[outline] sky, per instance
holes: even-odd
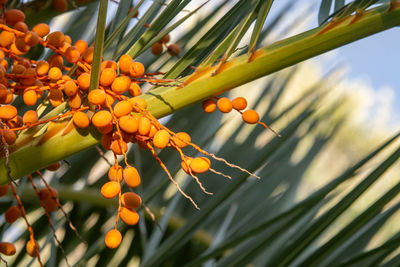
[[[334,50],[332,60],[334,59],[338,62],[345,64],[348,70],[347,78],[361,80],[368,86],[379,92],[391,92],[388,95],[393,97],[393,112],[390,118],[397,126],[400,122],[400,78],[398,64],[400,61],[400,53],[398,44],[400,43],[400,29],[397,27],[379,33],[346,45]],[[311,12],[311,16],[308,27],[311,28],[318,26],[317,18],[321,0],[300,1],[297,5],[310,5]],[[275,1],[271,9],[271,15],[285,5],[292,0],[280,0]],[[327,64],[326,58],[320,64]],[[320,55],[317,60],[323,58]],[[328,71],[329,65],[326,69]]]

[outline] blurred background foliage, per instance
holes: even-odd
[[[165,149],[159,155],[182,188],[198,203],[200,210],[196,210],[187,199],[183,198],[148,151],[142,151],[136,146],[130,146],[127,160],[139,169],[143,184],[136,190],[143,198],[145,206],[155,215],[155,219],[144,209],[140,210],[141,220],[136,227],[119,226],[124,237],[121,245],[116,251],[105,248],[104,233],[112,227],[117,205],[115,201],[103,199],[98,190],[106,179],[108,165],[95,148],[88,149],[67,159],[57,173],[45,172],[45,179],[59,191],[59,196],[73,223],[87,243],[80,242],[60,212],[54,213],[52,219],[70,264],[78,266],[255,266],[378,266],[395,266],[400,263],[399,248],[400,241],[399,214],[400,167],[395,164],[400,154],[397,132],[378,119],[370,120],[371,108],[384,112],[388,107],[375,104],[376,93],[347,75],[343,65],[330,66],[326,73],[317,61],[310,60],[229,91],[229,96],[245,96],[249,102],[262,116],[261,120],[280,132],[282,137],[278,138],[260,126],[244,125],[238,114],[204,114],[199,104],[188,107],[161,120],[173,131],[188,131],[194,142],[206,150],[259,175],[261,179],[256,179],[216,161],[212,161],[212,168],[232,177],[207,173],[199,176],[204,186],[213,196],[204,194],[196,183],[180,169],[180,156],[171,150]],[[105,50],[104,58],[115,58],[132,48],[137,48],[137,60],[144,63],[148,71],[166,71],[186,65],[199,65],[213,49],[217,47],[249,11],[251,4],[233,20],[231,26],[207,39],[201,39],[211,27],[226,15],[238,1],[212,1],[183,23],[179,21],[200,4],[194,0],[162,28],[178,23],[179,27],[171,32],[172,40],[182,47],[181,59],[165,54],[158,57],[151,55],[148,48],[141,51],[135,44],[146,34],[142,24],[156,21],[166,1],[145,1],[139,10],[139,17],[129,21],[124,36],[121,32]],[[33,23],[48,21],[52,30],[63,30],[75,40],[81,38],[89,42],[93,41],[98,2],[93,1],[82,3],[80,8],[61,15],[45,10],[52,7],[45,0],[46,6],[35,14],[27,12],[27,21]],[[42,257],[47,266],[66,266],[61,250],[57,247],[45,216],[33,191],[25,179],[21,179],[18,188],[42,250]],[[317,18],[304,3],[292,3],[282,7],[269,16],[261,32],[258,47],[306,29],[307,24],[302,22]],[[9,227],[1,217],[1,239],[14,240],[17,246],[17,256],[5,257],[10,266],[35,266],[36,262],[26,255],[24,248],[28,234],[21,220]],[[116,3],[110,1],[107,36],[111,36],[119,23],[125,18],[131,2],[121,0],[119,10]],[[341,10],[350,1],[321,1],[319,21],[323,21],[336,10]],[[247,30],[234,49],[234,56],[246,53],[252,30]],[[353,1],[358,5],[351,8],[370,8],[373,4],[388,5],[388,1]],[[15,201],[10,197],[0,199],[0,208],[4,211]],[[208,44],[190,57],[192,48]],[[24,4],[27,11],[41,1]],[[194,156],[198,152],[186,148],[187,155]],[[36,51],[37,58],[49,56],[41,51]],[[112,162],[112,155],[108,152],[103,156]],[[185,69],[174,76],[188,74]]]

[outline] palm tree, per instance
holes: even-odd
[[[350,98],[331,94],[339,77],[337,67],[310,86],[294,94],[290,85],[298,75],[309,75],[298,63],[357,40],[399,25],[400,7],[398,1],[355,0],[350,2],[322,0],[319,15],[320,26],[316,28],[262,47],[262,40],[270,40],[274,29],[288,13],[300,7],[294,4],[283,7],[272,19],[269,15],[273,0],[206,1],[202,5],[195,1],[180,0],[164,1],[140,1],[128,12],[132,1],[120,1],[115,15],[106,24],[107,0],[78,3],[82,6],[58,17],[59,27],[74,39],[84,38],[88,43],[95,41],[91,87],[98,81],[101,59],[116,59],[126,53],[144,64],[147,70],[164,72],[163,80],[172,81],[166,86],[156,86],[140,96],[147,101],[149,112],[158,119],[170,115],[165,125],[174,131],[187,130],[196,144],[217,156],[235,164],[234,168],[214,159],[212,165],[214,173],[199,175],[205,189],[215,195],[204,194],[195,181],[181,171],[181,158],[171,151],[163,151],[158,154],[184,192],[195,200],[201,210],[195,209],[191,203],[180,194],[150,153],[132,146],[127,153],[128,158],[140,171],[143,181],[137,192],[142,196],[144,205],[140,212],[141,219],[136,227],[120,226],[123,240],[118,250],[109,250],[104,243],[104,234],[111,226],[118,202],[102,198],[98,190],[105,180],[108,155],[95,148],[101,137],[95,129],[64,132],[65,126],[57,132],[46,131],[46,125],[34,132],[29,131],[20,135],[11,154],[2,161],[0,176],[2,183],[8,182],[8,166],[12,179],[18,179],[61,160],[68,161],[54,174],[46,173],[45,178],[58,190],[60,199],[68,214],[69,220],[57,213],[50,215],[61,246],[57,246],[52,229],[40,226],[48,222],[25,178],[18,181],[18,188],[42,251],[42,257],[47,266],[74,264],[78,266],[130,266],[136,264],[143,266],[241,266],[248,264],[267,266],[398,265],[399,229],[389,231],[383,226],[396,215],[400,204],[395,200],[400,190],[400,183],[395,183],[384,192],[376,189],[369,205],[357,212],[352,212],[355,203],[380,181],[386,181],[384,174],[399,158],[400,150],[396,143],[398,134],[374,144],[342,164],[337,171],[326,169],[317,178],[323,181],[321,186],[304,191],[308,172],[329,153],[340,135],[340,129],[348,127]],[[255,109],[263,111],[261,120],[279,130],[280,138],[262,128],[238,123],[237,116],[206,115],[195,103],[226,92],[242,85],[241,94],[251,97],[250,90],[258,91],[257,99],[250,101]],[[29,25],[50,19],[59,14],[49,5],[45,5],[39,0],[24,4],[12,1],[9,5],[23,8]],[[5,257],[11,266],[22,266],[34,261],[21,248],[29,237],[25,231],[16,231],[17,227],[2,224],[2,236],[21,241],[15,257]],[[177,57],[165,53],[158,57],[150,55],[150,48],[166,35],[189,23],[175,42],[183,49]],[[54,116],[69,109],[65,103],[48,111],[47,116]],[[264,76],[268,76],[254,89],[246,84]],[[14,202],[11,196],[0,202],[4,210]],[[306,139],[309,145],[299,156],[298,151]],[[31,58],[43,56],[44,51],[32,51]],[[298,16],[287,28],[295,26],[304,16]],[[184,150],[190,156],[199,155],[197,150]],[[75,227],[85,242],[79,239],[70,224]],[[243,168],[262,178],[252,178]],[[44,143],[36,141],[51,133]],[[131,19],[139,9],[138,19]]]

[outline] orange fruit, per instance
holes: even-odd
[[[123,171],[121,166],[113,165],[114,166],[110,167],[108,174],[108,177],[110,181],[121,181],[123,177],[122,176],[122,171]]]
[[[71,46],[67,48],[64,55],[67,61],[71,63],[76,63],[79,59],[81,54],[78,48],[74,46]]]
[[[161,149],[165,148],[168,144],[170,139],[170,135],[167,131],[163,129],[156,132],[153,138],[153,143],[154,147]]]
[[[132,104],[127,100],[122,100],[115,105],[113,109],[114,113],[115,116],[120,117],[127,115],[131,113],[133,109]]]
[[[35,90],[31,89],[25,89],[23,95],[23,100],[26,105],[31,106],[35,105],[37,101],[37,95]]]
[[[47,75],[47,74],[49,70],[49,63],[47,61],[41,60],[43,61],[38,61],[36,65],[36,71],[37,75],[42,76]]]
[[[244,110],[247,106],[247,100],[243,97],[238,97],[232,100],[232,105],[235,110]]]
[[[129,74],[133,77],[138,78],[143,77],[144,73],[145,73],[145,69],[142,63],[138,62],[133,62],[130,66],[129,70]]]
[[[7,144],[9,145],[14,144],[16,140],[16,136],[15,132],[9,129],[3,129],[3,135],[5,139]]]
[[[5,213],[5,221],[10,224],[11,224],[17,220],[21,215],[21,211],[19,207],[15,205],[16,206],[13,206],[9,207]]]
[[[142,202],[142,200],[140,197],[140,196],[133,192],[127,192],[123,194],[122,193],[121,201],[124,206],[131,209],[137,209],[141,206]]]
[[[105,103],[106,98],[106,94],[104,90],[100,89],[93,89],[95,90],[91,90],[88,95],[88,100],[91,104],[96,105],[100,105],[104,103]]]
[[[52,80],[58,81],[57,80],[61,79],[62,75],[62,73],[60,69],[61,68],[56,67],[52,67],[52,69],[51,67],[48,73],[49,78]]]
[[[131,166],[127,166],[123,171],[123,177],[126,184],[130,187],[134,188],[138,186],[139,186],[141,181],[140,176],[136,168]]]
[[[246,110],[246,111],[242,113],[242,117],[243,121],[249,124],[254,124],[258,122],[259,121],[259,117],[258,113],[254,110]]]
[[[128,225],[135,225],[137,224],[139,220],[139,216],[137,212],[128,208],[124,207],[122,207],[119,214],[121,219]]]
[[[80,128],[87,128],[90,124],[90,120],[88,116],[83,112],[78,111],[80,112],[75,112],[73,116],[73,122],[75,125],[76,126]]]
[[[37,46],[35,45],[39,44],[39,39],[38,35],[34,32],[33,31],[30,31],[26,32],[24,36],[24,40],[26,44],[32,47],[33,46]]]
[[[62,32],[58,31],[57,31],[49,34],[46,39],[50,45],[57,47],[57,48],[62,46],[64,42],[65,38],[64,34]]]
[[[128,93],[133,97],[141,95],[141,89],[139,85],[135,82],[132,82],[129,88],[128,89]]]
[[[78,76],[77,80],[78,86],[79,86],[81,90],[86,91],[89,89],[90,83],[90,74],[88,73],[82,73],[82,74]]]
[[[4,31],[0,33],[0,46],[4,47],[8,47],[12,44],[15,39],[15,34],[10,32]]]
[[[125,76],[119,76],[121,77],[116,77],[112,83],[111,86],[112,91],[116,93],[117,94],[121,94],[127,91],[129,88],[131,84],[131,80],[129,77]]]
[[[170,44],[167,48],[168,53],[172,56],[178,56],[180,54],[181,50],[180,46],[176,44]]]
[[[232,109],[233,108],[232,103],[228,98],[224,97],[221,98],[217,100],[217,106],[220,111],[224,113],[229,113]]]
[[[139,117],[135,116],[126,115],[119,118],[119,125],[122,130],[130,134],[133,134],[137,132],[139,125]]]
[[[84,61],[90,64],[93,62],[93,58],[94,48],[92,45],[91,47],[89,47],[83,52],[82,57]]]
[[[133,60],[130,55],[125,54],[121,56],[118,62],[119,64],[120,71],[125,74],[129,74],[131,65],[133,64]]]
[[[205,172],[209,170],[210,166],[210,162],[207,158],[203,157],[198,157],[200,158],[193,158],[190,164],[191,171],[197,174],[200,174]]]
[[[29,30],[27,24],[24,22],[20,21],[18,22],[14,25],[14,29],[22,32],[25,33]]]
[[[7,120],[9,120],[17,116],[17,110],[14,106],[10,105],[5,105],[7,106],[1,106],[0,109],[0,119]]]
[[[207,99],[202,102],[202,108],[205,113],[211,113],[215,111],[217,104],[216,106],[216,101],[213,99]]]
[[[102,110],[95,113],[92,118],[92,122],[94,126],[99,127],[104,127],[108,125],[112,122],[112,116],[110,112],[105,110]]]
[[[26,112],[25,113],[23,117],[23,123],[25,124],[29,124],[36,123],[38,120],[38,115],[36,111],[34,110],[29,110]]]
[[[73,46],[77,48],[81,55],[82,54],[83,54],[87,48],[88,46],[88,44],[83,40],[79,40],[75,42]]]
[[[112,68],[106,68],[101,72],[100,77],[100,81],[99,79],[100,85],[105,86],[110,86],[116,77],[117,75],[116,71]]]
[[[176,146],[180,148],[183,148],[187,146],[187,143],[191,142],[191,138],[190,135],[185,132],[178,132],[174,137],[173,135],[172,139]]]
[[[127,149],[128,149],[127,144],[125,141],[121,140],[113,140],[111,144],[111,150],[117,155],[121,155],[125,153],[126,153]]]
[[[111,199],[118,195],[120,193],[121,187],[119,183],[115,181],[110,181],[106,183],[101,187],[101,194],[106,198]]]
[[[8,256],[14,255],[16,253],[16,249],[14,245],[14,244],[7,242],[0,242],[0,253],[1,253]]]
[[[122,236],[120,232],[116,229],[113,229],[108,232],[107,233],[105,237],[105,243],[108,248],[113,249],[117,248],[120,244],[122,240]]]
[[[75,96],[78,92],[78,88],[74,81],[70,80],[64,84],[64,89],[63,87],[64,92],[67,96],[71,97]]]
[[[26,246],[26,250],[29,256],[34,257],[38,256],[40,252],[40,248],[38,244],[35,240],[30,239],[27,243]]]
[[[23,22],[25,19],[25,15],[21,10],[15,9],[10,9],[6,11],[5,12],[5,17],[7,24],[9,24],[13,26],[18,22]]]
[[[42,23],[35,25],[32,29],[32,31],[36,33],[38,36],[43,37],[47,35],[50,31],[50,29],[48,25],[44,23]]]

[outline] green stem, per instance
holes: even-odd
[[[357,20],[353,21],[354,16],[349,17],[339,24],[322,33],[321,32],[325,25],[265,47],[258,51],[258,56],[249,62],[246,54],[228,62],[230,66],[212,77],[215,67],[209,68],[203,76],[181,88],[160,87],[141,96],[148,102],[148,109],[157,119],[189,105],[249,82],[341,46],[374,34],[399,25],[400,21],[400,7],[395,8],[388,12],[387,6],[380,6],[367,12]],[[36,143],[39,137],[34,139],[25,146],[12,153],[9,158],[11,170],[11,176],[16,179],[49,165],[98,143],[100,136],[86,130],[81,134],[73,130],[67,134],[63,135],[59,134],[42,143]],[[5,160],[1,159],[0,166],[0,185],[8,182],[6,171]]]

